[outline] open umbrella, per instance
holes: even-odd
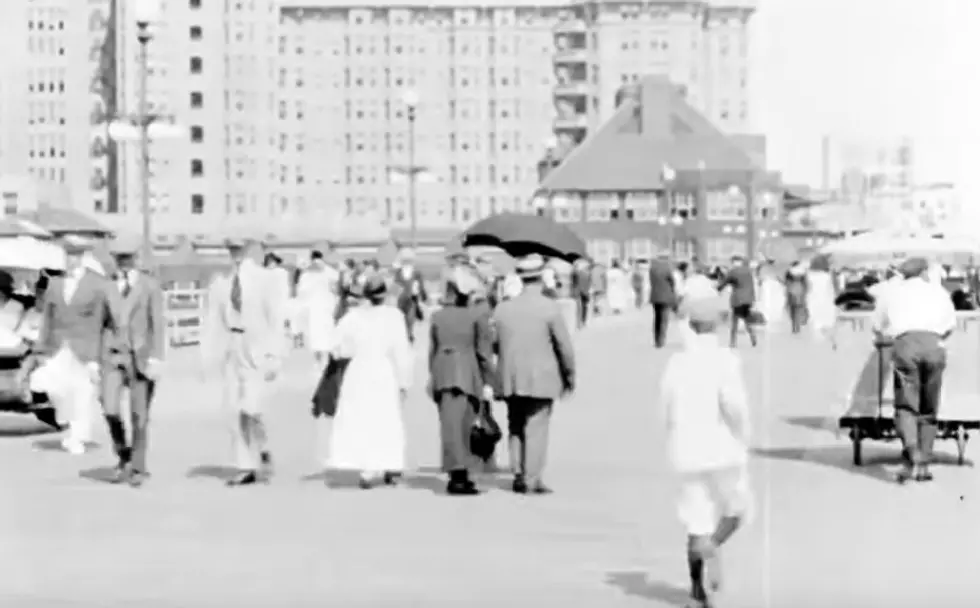
[[[464,231],[462,238],[462,244],[467,247],[474,246],[488,246],[497,247],[516,257],[535,253],[550,257],[555,257],[570,261],[587,256],[586,243],[569,228],[549,218],[542,216],[511,213],[501,213],[480,220]]]

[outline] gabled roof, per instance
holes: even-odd
[[[653,136],[643,132],[641,99],[625,98],[612,117],[571,152],[560,165],[550,172],[540,186],[543,191],[598,191],[657,190],[663,187],[661,176],[665,164],[675,171],[704,169],[713,171],[746,172],[759,169],[744,150],[686,102],[673,84],[659,77],[648,77],[640,83],[640,91],[660,88],[670,102],[664,111],[669,113],[670,135]]]

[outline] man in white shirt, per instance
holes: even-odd
[[[688,538],[687,554],[691,579],[691,596],[697,606],[710,607],[712,594],[720,588],[720,566],[717,550],[735,533],[747,516],[751,502],[747,467],[749,431],[749,417],[746,391],[739,357],[735,351],[720,344],[717,328],[722,319],[724,305],[717,296],[688,301],[685,307],[692,333],[681,351],[671,357],[662,377],[661,398],[666,426],[669,461],[680,477],[679,515],[687,530]]]
[[[875,312],[873,326],[877,336],[894,341],[893,356],[895,391],[895,426],[903,445],[904,466],[896,478],[901,485],[910,481],[930,481],[934,478],[929,470],[937,428],[937,415],[941,396],[943,375],[946,365],[946,354],[944,342],[956,327],[956,315],[949,292],[941,285],[927,281],[928,262],[921,258],[912,258],[901,265],[900,272],[906,279],[888,290],[887,296]]]

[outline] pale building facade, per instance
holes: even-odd
[[[410,187],[403,174],[412,162],[420,169],[414,200],[419,228],[464,225],[497,210],[527,210],[538,181],[537,164],[550,137],[576,143],[612,114],[616,89],[646,74],[664,74],[685,87],[691,104],[729,133],[750,132],[748,97],[748,26],[755,2],[733,0],[594,3],[523,1],[392,3],[322,0],[165,0],[149,46],[149,98],[151,110],[186,127],[186,137],[151,143],[151,191],[155,233],[209,235],[233,223],[250,222],[274,232],[277,223],[296,225],[301,217],[328,217],[375,218],[394,227],[408,227],[411,220]],[[73,206],[118,229],[140,229],[140,171],[136,142],[110,143],[106,131],[108,121],[136,111],[139,50],[131,4],[118,0],[5,0],[0,3],[0,44],[9,56],[27,59],[0,65],[0,170],[66,184]],[[405,100],[409,90],[418,95],[413,137]]]

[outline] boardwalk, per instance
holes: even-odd
[[[618,607],[683,605],[686,576],[682,554],[683,532],[674,519],[670,476],[665,465],[653,391],[664,354],[652,350],[648,320],[633,316],[606,322],[578,336],[582,375],[579,394],[557,409],[548,479],[557,492],[549,497],[516,496],[486,480],[490,491],[480,498],[445,498],[433,467],[438,453],[435,409],[416,388],[408,408],[411,472],[404,487],[369,491],[327,488],[315,471],[307,398],[311,380],[298,362],[283,385],[270,422],[279,475],[271,486],[230,490],[218,482],[227,453],[214,388],[203,385],[187,368],[167,381],[153,416],[151,462],[154,476],[140,492],[91,480],[111,460],[106,448],[76,459],[53,449],[54,437],[25,434],[31,425],[17,417],[0,417],[0,533],[0,606],[46,607],[371,606],[521,606]],[[933,485],[901,488],[884,481],[880,464],[857,470],[850,467],[848,442],[825,429],[819,416],[833,414],[839,378],[853,365],[842,356],[787,337],[774,337],[765,347],[744,351],[755,415],[757,451],[751,466],[759,505],[754,521],[728,552],[730,589],[725,605],[747,608],[864,605],[922,606],[980,595],[980,580],[973,574],[980,552],[980,483],[973,468],[940,467]],[[867,456],[895,455],[896,446],[867,445]]]

